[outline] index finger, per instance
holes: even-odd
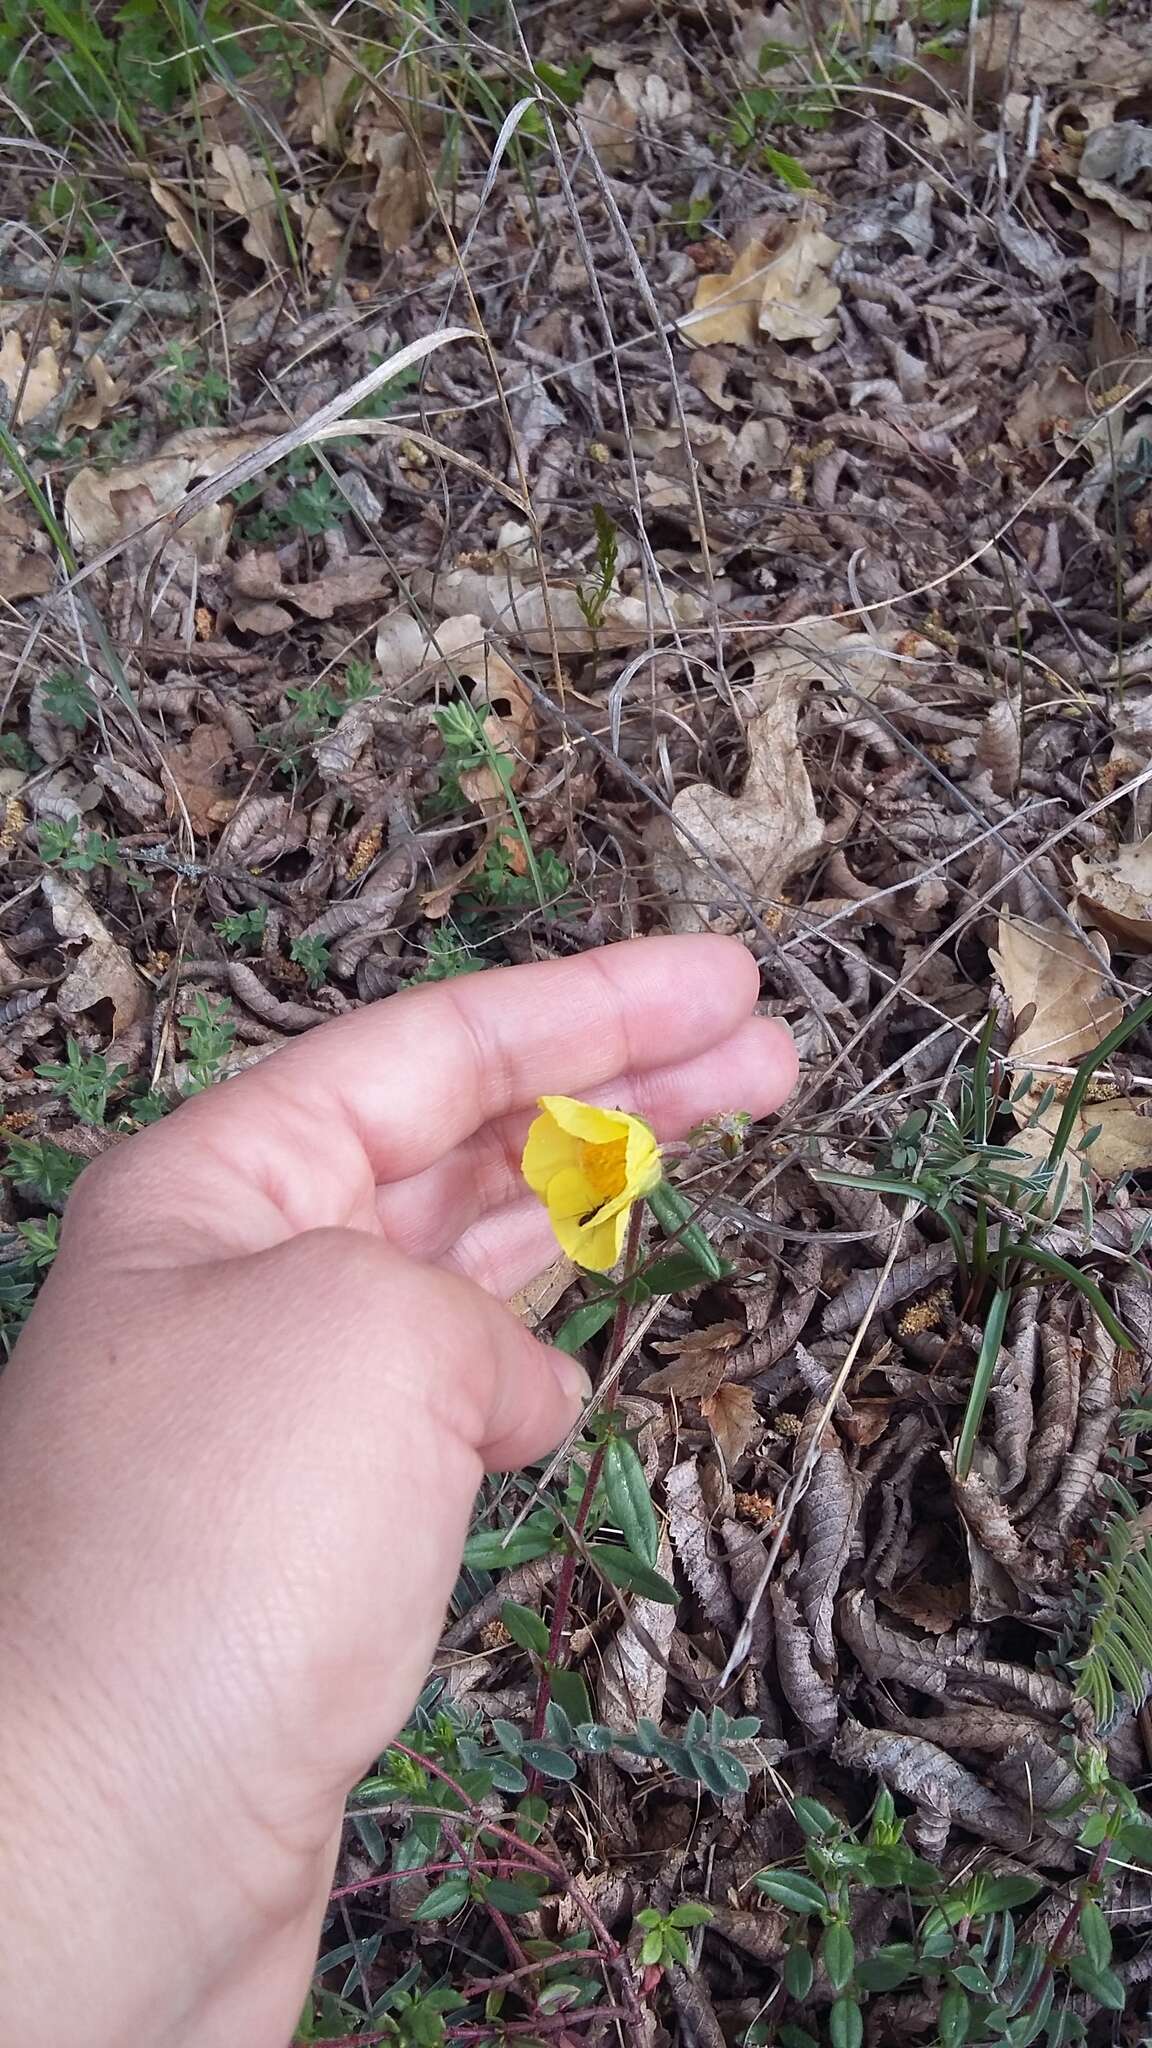
[[[376,1229],[375,1188],[420,1173],[490,1122],[553,1092],[577,1093],[694,1056],[725,1040],[753,1008],[760,984],[755,964],[740,943],[717,936],[636,939],[561,961],[496,970],[391,997],[334,1021],[189,1104],[112,1154],[108,1167],[133,1176],[143,1238],[152,1241],[179,1221],[183,1241],[230,1239],[236,1250],[260,1248],[290,1233],[332,1225]]]
[[[377,1184],[418,1173],[489,1122],[556,1090],[573,1093],[699,1053],[728,1036],[756,1002],[760,982],[754,962],[738,941],[703,936],[646,938],[597,949],[573,958],[464,976],[368,1006],[299,1041],[230,1084],[223,1095],[204,1102],[219,1109],[222,1125],[234,1128],[242,1104],[245,1123],[257,1117],[270,1129],[286,1103],[355,1132]]]

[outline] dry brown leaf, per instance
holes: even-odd
[[[176,819],[186,815],[194,833],[207,835],[225,825],[234,812],[236,800],[223,795],[223,783],[234,759],[230,743],[222,728],[214,723],[195,727],[188,741],[164,750],[166,808],[169,818]]]
[[[171,245],[182,254],[194,256],[199,255],[199,245],[196,235],[194,217],[174,188],[155,178],[149,178],[149,192],[165,217],[166,232]]]
[[[90,393],[80,395],[64,412],[61,424],[64,431],[93,431],[101,425],[106,413],[118,405],[128,387],[127,382],[119,383],[111,376],[99,354],[93,354],[86,360],[85,371],[93,387]]]
[[[1010,74],[1013,83],[1041,86],[1068,84],[1082,77],[1100,85],[1115,84],[1132,93],[1152,75],[1152,49],[1144,36],[1138,43],[1139,25],[1134,20],[1132,37],[1111,31],[1090,0],[1023,0],[1020,8],[997,8],[978,25],[972,43],[978,68],[998,79]]]
[[[304,248],[311,268],[321,277],[331,277],[337,269],[345,244],[346,230],[329,207],[322,202],[313,203],[298,194],[288,199],[289,209],[301,223]]]
[[[23,343],[17,330],[13,328],[4,336],[0,351],[0,383],[13,406],[19,396],[19,407],[12,415],[14,424],[26,424],[36,419],[58,395],[61,383],[59,362],[53,349],[46,345],[40,348],[31,364],[27,366]]]
[[[1007,435],[1013,446],[1023,449],[1038,447],[1049,441],[1057,429],[1066,430],[1077,422],[1091,415],[1091,405],[1083,383],[1065,365],[1054,365],[1026,386],[1005,422]]]
[[[356,111],[349,153],[352,162],[375,167],[378,183],[366,210],[367,223],[378,234],[383,251],[394,254],[407,244],[428,210],[429,192],[427,170],[415,143],[396,118],[372,96]],[[428,153],[428,168],[434,165],[435,152]]]
[[[758,347],[766,334],[779,341],[808,340],[816,353],[830,347],[839,332],[835,312],[842,295],[826,273],[842,246],[823,232],[820,214],[776,224],[772,243],[755,236],[737,256],[730,273],[699,278],[692,312],[680,319],[680,332],[696,347],[726,342],[748,349]]]
[[[416,599],[438,618],[473,614],[482,626],[513,637],[533,651],[549,651],[553,632],[559,652],[586,652],[595,645],[603,650],[649,643],[652,636],[678,628],[688,630],[703,623],[703,607],[690,591],[673,592],[667,604],[654,592],[650,600],[612,592],[607,599],[595,633],[589,628],[577,586],[549,579],[547,596],[540,585],[513,580],[508,574],[464,568],[442,574],[415,571],[409,579]]]
[[[605,169],[615,171],[630,169],[635,157],[636,109],[630,105],[614,80],[600,77],[590,79],[575,110],[590,144]]]
[[[634,1596],[629,1603],[629,1618],[618,1630],[604,1652],[596,1687],[597,1718],[615,1728],[633,1728],[639,1718],[661,1722],[668,1676],[667,1664],[676,1625],[676,1607]],[[653,1769],[650,1761],[615,1750],[612,1759],[630,1775],[645,1776]],[[668,1533],[663,1531],[654,1567],[666,1580],[672,1578],[673,1562]]]
[[[518,788],[535,756],[537,723],[535,700],[510,665],[485,645],[478,661],[475,656],[458,660],[458,673],[473,681],[472,701],[475,708],[490,707],[483,721],[483,731],[494,753],[510,765],[502,773],[490,762],[462,771],[457,779],[464,796],[488,813],[507,810],[507,787]]]
[[[55,573],[52,559],[30,546],[22,546],[16,539],[0,538],[0,600],[11,603],[26,597],[44,594],[53,587]]]
[[[557,1303],[576,1277],[578,1269],[566,1255],[560,1254],[552,1263],[511,1297],[508,1304],[513,1313],[532,1328],[536,1327]]]
[[[316,147],[334,152],[340,148],[340,117],[358,73],[340,58],[331,58],[322,74],[308,76],[298,85],[290,125],[292,137],[307,139]]]
[[[144,1016],[150,1005],[149,989],[136,972],[128,949],[116,942],[86,896],[62,875],[46,874],[40,883],[57,932],[66,941],[83,943],[84,950],[56,992],[57,1006],[65,1016],[74,1016],[105,1002],[111,1005],[114,1037]]]
[[[715,1554],[709,1511],[704,1499],[696,1458],[687,1458],[669,1470],[665,1482],[669,1529],[676,1554],[708,1620],[719,1629],[724,1640],[732,1639],[739,1622],[727,1577]]]
[[[329,620],[338,610],[373,601],[391,576],[387,564],[375,555],[349,556],[307,582],[291,583],[284,580],[277,557],[272,550],[252,550],[239,557],[232,566],[232,587],[239,595],[260,600],[271,600],[291,605],[314,620]]]
[[[726,876],[760,912],[780,899],[787,884],[824,846],[824,834],[800,748],[797,725],[803,678],[773,662],[770,702],[747,726],[749,766],[741,793],[734,798],[708,784],[692,784],[675,795],[671,820],[660,817],[650,828],[654,877],[667,898],[673,930],[735,932],[748,917],[725,886]],[[676,826],[692,837],[678,838]]]
[[[734,1469],[761,1427],[752,1387],[736,1383],[722,1383],[712,1392],[701,1397],[701,1410],[715,1437],[729,1472]]]
[[[1035,924],[1003,915],[999,921],[998,948],[990,954],[1017,1023],[1011,1047],[1012,1063],[1018,1071],[1049,1066],[1068,1068],[1093,1049],[1120,1022],[1124,1008],[1108,985],[1108,948],[1102,937],[1095,948],[1087,934],[1080,936],[1055,919]],[[1022,1122],[1029,1110],[1021,1105]]]
[[[1092,203],[1074,193],[1068,194],[1086,215],[1086,224],[1076,230],[1087,240],[1088,253],[1078,259],[1078,267],[1094,278],[1118,304],[1124,301],[1141,303],[1152,278],[1152,233],[1136,229],[1120,219],[1107,207]]]
[[[1072,864],[1078,885],[1077,902],[1091,920],[1127,943],[1123,950],[1133,947],[1152,951],[1152,836],[1132,845],[1120,847],[1109,862],[1092,862],[1078,855]]]
[[[219,143],[212,148],[210,161],[214,175],[206,181],[206,188],[213,203],[226,211],[241,217],[248,223],[242,244],[245,251],[272,269],[283,268],[287,261],[287,247],[277,214],[276,192],[266,173],[238,143]]]
[[[240,630],[253,633],[262,637],[270,637],[291,629],[295,623],[293,615],[284,607],[273,602],[262,602],[258,601],[235,611],[233,622]]]
[[[136,530],[178,511],[194,479],[217,475],[238,457],[266,444],[272,436],[263,432],[239,432],[224,427],[186,429],[170,437],[149,460],[121,465],[104,473],[88,467],[76,472],[65,493],[64,510],[69,533],[80,553],[88,557],[129,539]],[[192,554],[200,563],[217,564],[226,552],[233,514],[230,502],[222,501],[199,512],[177,529],[170,543],[176,551]],[[158,527],[149,538],[154,542],[162,538]]]

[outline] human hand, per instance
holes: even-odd
[[[429,1667],[481,1474],[540,1458],[577,1418],[583,1377],[573,1363],[532,1338],[501,1303],[555,1254],[545,1213],[519,1180],[519,1150],[539,1092],[572,1092],[638,1111],[665,1139],[728,1107],[767,1113],[790,1091],[796,1060],[784,1028],[753,1016],[755,966],[735,941],[647,939],[558,963],[499,971],[396,997],[328,1025],[108,1154],[82,1176],[70,1202],[59,1255],[0,1390],[0,1710],[5,1914],[0,1939],[0,2030],[6,2039],[96,2048],[148,2040],[156,2048],[284,2048],[304,2000],[337,1848],[345,1793],[402,1724]]]

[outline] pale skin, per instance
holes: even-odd
[[[649,939],[542,966],[495,971],[392,999],[326,1026],[108,1154],[77,1183],[55,1263],[0,1392],[0,2035],[46,2048],[286,2048],[308,1988],[348,1790],[403,1724],[432,1659],[481,1474],[541,1458],[575,1422],[587,1386],[578,1367],[530,1336],[503,1302],[556,1255],[545,1213],[519,1180],[518,1156],[538,1093],[565,1092],[638,1112],[667,1141],[722,1110],[773,1111],[792,1088],[796,1059],[784,1027],[753,1015],[757,973],[740,945],[721,939]]]

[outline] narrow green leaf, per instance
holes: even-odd
[[[683,1251],[693,1256],[706,1278],[717,1279],[723,1276],[724,1264],[701,1226],[692,1220],[695,1214],[692,1204],[670,1182],[663,1180],[646,1197],[650,1208],[666,1235]]]
[[[669,1582],[630,1553],[617,1546],[594,1544],[588,1547],[588,1558],[612,1584],[662,1604],[678,1606],[680,1596]]]
[[[849,1928],[843,1921],[835,1920],[825,1928],[821,1941],[821,1957],[830,1982],[835,1990],[842,1991],[851,1979],[855,1965],[855,1945]]]
[[[547,1655],[549,1644],[549,1630],[542,1617],[533,1610],[513,1601],[504,1601],[501,1610],[501,1617],[504,1627],[517,1645],[533,1654],[543,1657]]]
[[[1112,1957],[1112,1938],[1108,1919],[1097,1902],[1089,1901],[1082,1906],[1079,1922],[1079,1933],[1088,1960],[1097,1971],[1107,1969]]]
[[[792,1806],[793,1816],[806,1837],[812,1839],[840,1832],[840,1825],[835,1816],[827,1807],[817,1800],[802,1795],[795,1798]]]
[[[863,2019],[860,2006],[855,1997],[842,1994],[833,2004],[830,2010],[828,2023],[831,2048],[860,2048],[863,2040]]]
[[[419,1922],[450,1918],[466,1905],[470,1896],[470,1879],[466,1876],[448,1878],[436,1885],[423,1901],[410,1915],[413,1920]]]
[[[989,1310],[955,1454],[955,1472],[958,1480],[965,1480],[969,1473],[976,1442],[997,1365],[1012,1293],[1009,1288],[1002,1287],[997,1290]],[[988,1264],[995,1265],[995,1256]]]
[[[580,1674],[564,1667],[552,1665],[549,1673],[553,1698],[562,1706],[570,1721],[575,1725],[592,1722],[593,1710],[585,1681]]]
[[[613,1316],[616,1304],[614,1297],[606,1297],[584,1303],[567,1317],[552,1339],[554,1346],[571,1355],[581,1349]]]
[[[1107,2010],[1123,2012],[1126,2004],[1125,1986],[1119,1976],[1111,1968],[1096,1969],[1087,1956],[1073,1956],[1067,1960],[1066,1967],[1069,1975],[1078,1988],[1086,1992]]]
[[[526,1913],[535,1910],[547,1888],[547,1879],[525,1876],[514,1879],[493,1878],[488,1884],[485,1893],[485,1901],[499,1911],[512,1914]]]
[[[813,182],[797,158],[764,144],[761,153],[765,167],[774,172],[786,185],[795,190],[812,190]]]
[[[507,1569],[546,1555],[553,1546],[553,1533],[527,1523],[508,1537],[500,1530],[476,1532],[465,1544],[464,1563],[477,1569],[494,1570]]]
[[[650,1568],[655,1565],[658,1547],[658,1531],[656,1517],[642,1465],[634,1447],[625,1437],[611,1437],[606,1445],[603,1468],[605,1488],[612,1516],[622,1532],[628,1549]]]
[[[827,1909],[827,1899],[824,1889],[803,1873],[788,1871],[762,1871],[756,1875],[755,1882],[766,1895],[790,1911],[806,1915],[814,1913],[823,1914]]]
[[[938,2021],[938,2026],[941,2048],[962,2048],[967,2038],[971,2012],[971,2004],[967,1992],[958,1983],[950,1983],[945,1991],[941,2000]]]
[[[806,1998],[811,1988],[814,1977],[814,1965],[809,1949],[803,1944],[794,1944],[786,1953],[782,1972],[785,1988],[794,1999],[801,2000]]]

